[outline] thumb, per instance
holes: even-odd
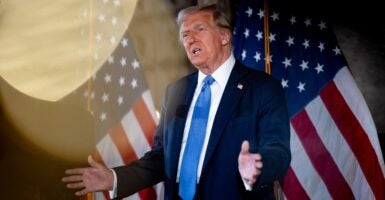
[[[88,162],[90,165],[91,166],[95,168],[101,168],[102,166],[103,165],[95,161],[91,155],[89,155],[88,158]]]
[[[246,140],[244,140],[241,147],[241,151],[240,154],[248,154],[249,152],[249,142]]]

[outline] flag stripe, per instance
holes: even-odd
[[[318,173],[314,168],[307,153],[306,152],[297,134],[292,125],[290,127],[291,136],[290,145],[292,156],[291,167],[296,175],[302,186],[311,199],[332,199],[328,190],[325,184]],[[289,185],[285,188],[290,188],[292,185]],[[290,195],[296,195],[295,193]]]
[[[139,98],[134,104],[133,107],[133,111],[135,115],[137,120],[138,120],[142,130],[144,134],[147,139],[147,140],[151,147],[153,143],[153,133],[156,127],[156,124],[147,106],[143,98]]]
[[[307,112],[323,143],[325,145],[329,152],[333,152],[332,156],[340,171],[349,185],[352,190],[354,194],[356,199],[374,199],[374,195],[371,190],[357,161],[349,146],[346,142],[333,120],[322,101],[321,98],[318,97],[310,103],[305,108]],[[329,126],[325,126],[326,123]]]
[[[122,125],[127,138],[131,145],[134,150],[134,152],[138,158],[144,155],[150,148],[147,139],[144,135],[142,131],[139,122],[131,110],[122,120]]]
[[[116,145],[120,155],[125,165],[126,164],[127,164],[136,159],[137,159],[134,150],[131,145],[126,136],[125,132],[121,123],[119,123],[114,127],[112,128],[110,132],[110,136],[115,145]]]
[[[282,189],[286,192],[285,194],[287,199],[306,200],[310,199],[306,192],[297,178],[292,168],[290,166],[283,181],[280,182]]]
[[[362,128],[359,123],[339,92],[335,84],[331,83],[324,88],[320,95],[328,110],[331,114],[334,120],[348,144],[357,158],[360,165],[364,172],[365,176],[375,195],[377,199],[385,199],[385,191],[383,187],[385,184],[384,176],[377,176],[380,174],[382,175],[382,171],[374,150],[369,140],[368,136]]]
[[[308,114],[304,110],[299,113],[292,119],[292,123],[293,127],[296,131],[305,149],[308,154],[311,161],[319,174],[324,181],[332,197],[336,199],[354,199],[353,193],[343,177],[328,151],[325,147],[318,135],[314,127],[309,118]],[[335,186],[338,185],[338,187]]]
[[[151,114],[152,118],[157,125],[159,122],[158,118],[155,111],[156,111],[151,95],[151,94],[149,90],[146,90],[142,95],[142,97],[149,111],[153,111],[152,112],[148,112]]]
[[[334,81],[338,89],[349,107],[354,114],[356,118],[359,122],[364,131],[369,135],[369,139],[372,145],[376,152],[379,163],[384,163],[383,157],[381,151],[381,147],[378,140],[376,127],[364,99],[357,86],[354,82],[353,78],[348,68],[344,66],[336,75]],[[382,168],[383,172],[383,175],[385,175],[385,168]]]

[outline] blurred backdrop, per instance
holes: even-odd
[[[155,105],[156,110],[160,110],[161,101],[167,84],[194,70],[190,65],[178,40],[178,33],[175,21],[175,16],[178,10],[189,5],[200,3],[217,1],[169,0],[152,1],[148,0],[133,1],[127,0],[52,1],[44,0],[27,1],[17,0],[0,0],[0,168],[2,176],[0,183],[0,199],[78,199],[73,196],[73,191],[67,190],[60,180],[66,168],[86,165],[86,155],[93,153],[96,142],[93,127],[92,112],[72,105],[62,100],[83,84],[108,60],[108,56],[119,44],[119,40],[127,30]],[[351,69],[353,75],[366,100],[376,125],[381,140],[384,141],[385,122],[385,15],[377,1],[355,2],[345,0],[337,1],[282,1],[288,7],[299,12],[326,17],[331,22],[340,45]],[[238,6],[236,1],[218,0],[231,17]]]

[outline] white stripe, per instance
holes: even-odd
[[[164,198],[164,186],[163,182],[161,182],[154,186],[155,191],[156,189],[157,196],[157,200],[163,200]]]
[[[291,166],[297,177],[302,186],[310,198],[311,199],[324,199],[322,200],[332,199],[326,186],[316,170],[314,168],[304,148],[291,124],[290,128],[291,130],[291,136],[290,145],[292,157]]]
[[[112,140],[109,134],[106,134],[106,136],[102,138],[99,142],[96,147],[103,161],[106,165],[107,167],[112,168],[114,167],[123,165],[124,163],[118,150]]]
[[[124,132],[128,139],[136,154],[137,158],[139,158],[143,156],[150,148],[150,146],[134,114],[132,110],[130,110],[130,112],[123,117],[122,122],[121,121],[124,131]]]
[[[142,97],[152,117],[156,125],[160,122],[159,121],[158,117],[157,117],[155,112],[156,110],[154,106],[153,100],[151,94],[149,90],[147,90],[143,93]]]
[[[343,67],[336,75],[334,79],[336,86],[344,98],[346,102],[357,119],[362,127],[369,137],[370,142],[375,151],[380,164],[382,169],[383,174],[385,175],[385,167],[383,157],[381,151],[381,147],[380,147],[377,133],[375,125],[370,112],[364,99],[352,76],[347,67]]]
[[[338,167],[341,173],[350,187],[356,199],[374,199],[374,194],[373,194],[356,158],[352,152],[348,144],[345,140],[338,128],[332,119],[328,111],[319,96],[305,107],[310,119],[323,143],[328,151],[329,151],[334,161]]]

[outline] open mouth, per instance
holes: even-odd
[[[200,48],[194,48],[192,51],[193,54],[196,54],[202,51],[201,50]]]

